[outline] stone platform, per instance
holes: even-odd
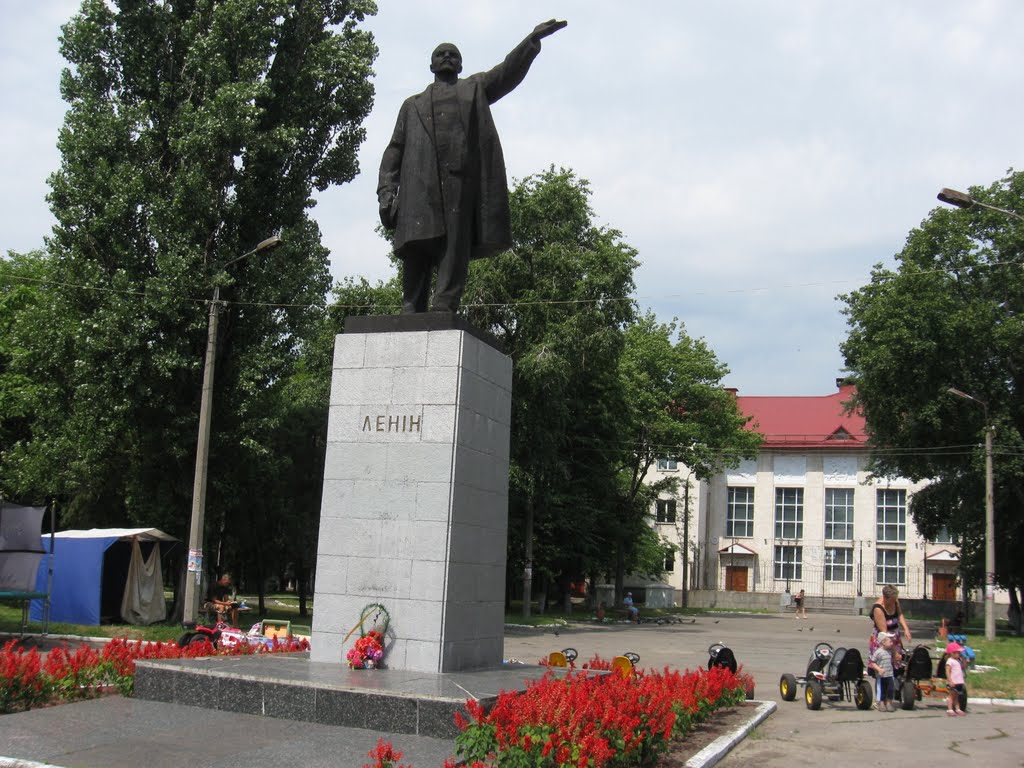
[[[136,663],[135,698],[305,722],[368,729],[382,732],[452,739],[460,733],[454,723],[455,712],[466,714],[465,701],[473,698],[488,707],[502,691],[524,690],[527,680],[538,679],[547,671],[545,667],[515,664],[475,671],[428,673],[393,670],[351,670],[344,666],[310,661],[307,653],[141,661]]]

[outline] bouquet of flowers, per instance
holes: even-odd
[[[357,640],[352,648],[347,652],[346,656],[350,669],[370,669],[380,666],[384,653],[383,644],[384,640],[382,632],[371,630]]]

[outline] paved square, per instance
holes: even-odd
[[[639,666],[649,668],[707,666],[709,645],[721,641],[733,649],[740,664],[755,678],[755,699],[778,701],[778,711],[718,765],[730,768],[755,765],[761,768],[827,765],[831,768],[876,765],[931,766],[946,764],[983,765],[987,768],[1019,767],[1024,749],[1024,708],[969,705],[969,717],[947,718],[942,700],[927,697],[912,710],[889,713],[857,710],[853,702],[824,703],[820,711],[808,711],[800,694],[795,702],[782,702],[778,689],[779,676],[786,671],[802,676],[815,643],[825,641],[836,647],[856,647],[865,655],[870,625],[866,617],[812,613],[807,620],[797,620],[791,615],[765,614],[725,614],[697,616],[691,625],[621,624],[545,631],[506,629],[505,656],[534,664],[551,651],[573,646],[579,653],[578,665],[597,654],[606,659],[630,651],[640,654]],[[915,643],[932,641],[932,623],[910,624]]]

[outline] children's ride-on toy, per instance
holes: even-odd
[[[569,647],[558,651],[554,651],[549,654],[547,661],[548,666],[555,667],[565,667],[573,665],[574,661],[578,656],[578,651],[574,648]]]
[[[720,667],[728,669],[735,675],[739,666],[734,652],[722,642],[711,644],[708,649],[709,657],[707,665],[708,671],[715,667]],[[753,680],[749,675],[746,679],[746,696],[748,700],[754,700],[754,685]]]
[[[867,710],[873,705],[874,682],[866,676],[862,657],[857,649],[833,648],[829,643],[821,642],[815,645],[804,678],[799,678],[789,673],[781,675],[779,687],[783,701],[793,701],[796,697],[798,684],[805,686],[805,700],[807,708],[813,710],[820,709],[823,699],[827,698],[831,701],[854,701],[858,709]]]
[[[623,654],[613,657],[611,661],[611,670],[628,679],[633,677],[635,673],[635,666],[639,663],[640,657],[634,652],[625,652]]]
[[[709,671],[715,666],[727,668],[735,674],[738,668],[738,664],[735,655],[732,650],[722,643],[715,643],[708,647],[709,657],[707,667]]]
[[[919,644],[911,654],[903,672],[902,681],[898,688],[901,708],[905,710],[913,710],[916,701],[922,701],[924,696],[934,696],[946,702],[950,689],[945,679],[944,658],[936,666],[934,676],[931,656],[928,647]],[[966,711],[968,698],[966,689],[958,694],[960,710]]]

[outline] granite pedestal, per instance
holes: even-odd
[[[384,661],[389,670],[442,673],[497,666],[502,659],[512,361],[478,332],[473,334],[451,315],[360,319],[336,338],[316,575],[310,661],[340,665],[360,632],[358,622],[366,606],[379,602],[391,616]]]
[[[389,670],[352,670],[342,665],[311,662],[307,653],[219,656],[195,659],[137,661],[134,696],[140,699],[305,722],[367,729],[383,733],[404,733],[441,738],[454,738],[459,732],[454,722],[455,712],[466,714],[465,701],[473,698],[488,708],[500,692],[524,690],[526,681],[541,678],[546,667],[512,664],[481,670],[440,674]]]

